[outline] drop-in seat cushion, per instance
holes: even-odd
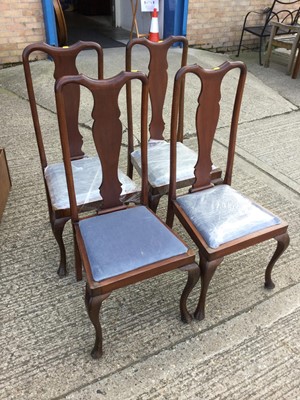
[[[161,187],[169,184],[170,176],[170,143],[165,141],[158,141],[150,140],[148,143],[148,178],[149,182],[152,187]],[[198,158],[197,153],[186,146],[182,142],[177,142],[177,165],[176,180],[179,182],[194,178],[194,168]],[[141,151],[140,148],[131,153],[131,157],[132,163],[137,170],[137,171],[141,171]],[[212,166],[213,170],[216,167]]]
[[[91,267],[92,274],[95,281],[99,281],[148,265],[157,261],[167,259],[171,257],[186,253],[188,249],[155,215],[144,206],[137,206],[128,209],[96,216],[91,218],[84,219],[79,222],[80,231],[84,242]]]
[[[276,216],[265,210],[255,203],[242,195],[228,185],[220,185],[212,188],[197,192],[178,197],[177,202],[188,216],[200,234],[201,234],[210,248],[217,248],[221,245],[249,234],[280,223],[280,219]]]
[[[79,160],[72,161],[72,166],[75,189],[77,204],[81,205],[102,200],[99,190],[102,180],[102,171],[100,162],[98,157],[86,157]],[[52,206],[55,210],[66,209],[70,208],[64,165],[62,162],[57,164],[48,165],[45,170],[45,177],[49,191]],[[119,169],[118,176],[122,186],[122,191],[121,196],[138,192],[139,190],[138,186],[126,175]]]

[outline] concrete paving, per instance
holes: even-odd
[[[57,275],[58,251],[48,220],[46,202],[22,66],[0,70],[0,85],[1,122],[0,145],[6,149],[13,185],[0,226],[1,270],[1,331],[0,335],[1,357],[0,399],[105,399],[109,400],[188,399],[300,399],[300,348],[299,344],[300,284],[299,256],[300,252],[300,132],[300,78],[293,80],[285,74],[284,57],[272,62],[269,70],[259,66],[257,53],[243,53],[240,58],[246,62],[249,70],[240,121],[233,186],[250,196],[288,221],[291,245],[274,268],[275,289],[268,291],[263,288],[264,269],[274,249],[274,242],[270,241],[226,258],[216,273],[209,288],[206,320],[188,325],[182,324],[179,317],[178,300],[186,279],[186,275],[176,271],[114,292],[104,304],[101,313],[104,338],[104,354],[102,360],[92,360],[89,353],[94,342],[94,332],[86,313],[83,300],[84,282],[76,282],[73,265],[71,226],[67,224],[65,232],[69,274],[61,280]],[[52,80],[47,78],[52,66],[50,61],[39,61],[32,65],[40,89],[38,98],[40,117],[47,129],[46,142],[50,150],[50,160],[60,160]],[[235,80],[234,74],[225,83],[222,104],[226,110],[221,116],[214,146],[214,164],[224,167],[230,98]],[[189,63],[197,63],[205,67],[213,67],[232,57],[190,48]],[[124,65],[124,48],[105,49],[105,77],[117,73]],[[186,143],[195,147],[192,112],[189,105],[186,112]],[[93,77],[92,54],[88,51],[77,61],[80,68]],[[168,62],[173,74],[178,66],[178,49],[174,49]],[[191,295],[189,307],[194,310],[199,294],[199,284]],[[137,54],[136,68],[143,68],[147,63],[140,49]],[[177,221],[174,228],[191,246],[195,247]],[[90,114],[84,113],[79,117],[87,127],[86,136],[91,122]],[[158,212],[165,219],[166,199],[161,202]],[[169,115],[170,92],[165,114]],[[85,94],[86,105],[92,100]]]

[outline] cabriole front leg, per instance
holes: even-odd
[[[91,353],[92,358],[97,359],[101,357],[103,353],[102,346],[102,331],[100,321],[100,314],[99,316],[101,306],[103,301],[111,294],[109,293],[102,295],[95,296],[91,296],[88,286],[86,286],[85,301],[86,308],[90,319],[93,325],[94,325],[96,337],[95,338],[95,343]]]
[[[208,261],[200,256],[200,260],[201,286],[200,296],[199,300],[198,305],[194,314],[195,319],[199,320],[203,320],[205,317],[205,308],[206,296],[209,284],[214,274],[216,269],[220,264],[223,260],[223,257],[212,261]]]
[[[266,269],[265,274],[265,288],[270,289],[274,289],[275,285],[272,280],[271,277],[272,270],[274,265],[279,258],[284,252],[287,248],[289,244],[290,240],[288,233],[287,232],[274,238],[277,242],[277,246],[275,251]]]
[[[66,222],[70,219],[68,216],[67,218],[63,218],[55,219],[52,223],[52,230],[60,250],[60,262],[59,267],[57,272],[60,277],[61,277],[65,276],[67,272],[66,269],[66,255],[65,248],[63,240],[63,232]]]
[[[194,288],[198,281],[200,276],[200,270],[199,266],[195,263],[185,266],[180,268],[180,270],[188,272],[188,279],[185,287],[182,293],[180,300],[180,306],[181,320],[186,323],[190,323],[192,321],[192,317],[190,313],[188,312],[187,307],[187,301],[188,297],[192,290]]]

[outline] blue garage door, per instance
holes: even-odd
[[[164,36],[165,38],[171,35],[181,35],[186,36],[187,19],[188,9],[188,0],[164,0]]]
[[[53,2],[52,0],[42,0],[43,11],[45,28],[46,38],[46,42],[50,45],[54,46],[58,46],[57,32],[56,28],[56,24],[54,11]]]

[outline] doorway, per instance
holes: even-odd
[[[112,4],[111,0],[101,0],[103,1],[95,0],[76,0],[75,2],[75,6],[77,9],[78,13],[85,15],[92,16],[106,16],[111,17],[112,15]]]
[[[68,38],[67,44],[70,45],[75,43],[80,40],[98,42],[103,48],[114,47],[122,47],[128,41],[130,33],[128,31],[115,27],[115,11],[114,0],[60,0],[66,22]]]

